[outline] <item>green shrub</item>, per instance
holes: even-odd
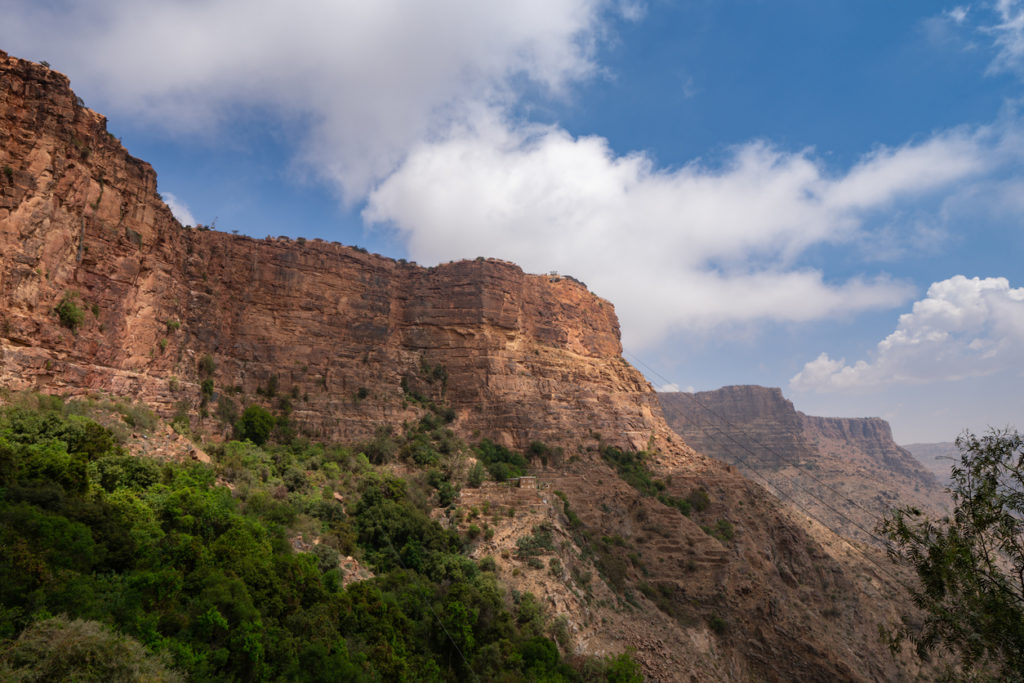
[[[547,523],[543,523],[533,527],[531,535],[522,537],[517,540],[517,555],[520,557],[526,557],[543,553],[554,549],[554,542],[551,525]]]
[[[222,393],[218,398],[215,412],[215,416],[223,423],[227,425],[233,425],[238,418],[238,409],[235,403],[232,399]]]
[[[443,508],[448,508],[453,504],[457,496],[458,492],[454,485],[449,481],[442,481],[438,487],[438,505]]]
[[[709,617],[707,621],[709,628],[718,635],[724,635],[728,630],[728,623],[720,616],[716,614]]]
[[[604,662],[605,669],[604,674],[604,679],[609,683],[643,683],[643,677],[642,670],[638,663],[634,660],[630,652],[626,652],[618,655],[611,655],[606,658]]]
[[[171,421],[171,426],[179,433],[187,434],[191,430],[190,410],[191,406],[187,400],[182,399],[175,403],[174,410]]]
[[[118,402],[115,406],[116,410],[121,416],[125,423],[132,427],[146,431],[151,431],[156,428],[158,421],[156,414],[147,406],[141,402],[133,403]]]
[[[710,499],[706,490],[702,488],[692,490],[686,499],[695,511],[702,512],[710,505]]]
[[[467,485],[471,488],[476,488],[480,487],[486,476],[486,470],[483,464],[477,461],[469,471],[467,481]]]
[[[501,482],[511,478],[523,476],[528,466],[528,462],[523,456],[493,442],[488,439],[483,439],[474,449],[477,455],[478,461],[483,463],[495,481]]]
[[[532,441],[527,451],[531,459],[535,458],[540,460],[545,467],[551,464],[556,465],[560,465],[563,459],[563,449],[560,447],[550,447],[539,441]]]
[[[257,445],[263,445],[268,439],[275,425],[275,420],[272,414],[260,405],[249,405],[235,424],[235,435],[238,440],[248,440]]]
[[[73,331],[77,330],[84,320],[84,313],[80,307],[76,304],[77,292],[69,292],[64,293],[63,297],[54,310],[63,326]]]
[[[704,526],[700,527],[709,535],[723,542],[731,541],[734,537],[735,531],[734,525],[727,519],[719,519],[713,527]]]
[[[212,355],[208,354],[202,355],[198,362],[198,371],[201,377],[208,378],[214,374],[216,370],[216,363]]]
[[[184,677],[169,668],[162,658],[150,654],[143,645],[134,639],[115,632],[101,623],[59,616],[36,622],[26,629],[14,643],[0,651],[0,679],[24,681],[141,681],[162,682],[183,681]]]

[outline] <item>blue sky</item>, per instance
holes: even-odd
[[[1,0],[0,48],[20,57],[49,61],[93,108],[105,113],[130,152],[155,165],[161,190],[181,219],[253,235],[321,237],[426,264],[481,255],[513,259],[529,271],[571,273],[617,305],[629,358],[642,360],[653,384],[703,390],[737,382],[781,386],[798,408],[812,414],[886,417],[900,442],[950,440],[962,430],[1020,423],[1024,341],[1024,129],[1020,110],[1024,65],[1024,0],[959,3],[865,0],[523,0],[514,4],[468,0],[279,3],[268,1]]]

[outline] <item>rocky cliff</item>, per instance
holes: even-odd
[[[880,418],[838,418],[809,416],[795,410],[792,403],[784,398],[780,389],[755,386],[729,386],[713,391],[692,394],[664,393],[658,394],[668,423],[692,446],[704,453],[737,465],[741,470],[848,537],[878,543],[872,532],[881,514],[895,506],[915,505],[939,515],[950,505],[948,497],[932,473],[893,440],[890,425]]]
[[[618,324],[613,307],[571,279],[528,275],[510,263],[486,259],[424,269],[332,243],[250,238],[181,227],[156,193],[156,174],[149,165],[130,156],[106,130],[105,119],[77,102],[64,76],[45,67],[3,56],[0,95],[0,296],[0,381],[12,388],[45,388],[70,393],[101,391],[138,396],[166,415],[183,406],[197,417],[203,401],[199,360],[208,354],[213,360],[214,395],[208,398],[211,413],[217,401],[240,405],[257,399],[273,405],[286,396],[296,425],[311,436],[338,440],[365,436],[369,425],[409,418],[407,395],[418,394],[444,398],[457,410],[463,431],[490,434],[510,445],[525,446],[529,439],[573,439],[596,429],[622,445],[645,444],[656,404],[643,377],[619,358]],[[54,312],[65,298],[86,314],[73,330]]]
[[[289,416],[298,429],[315,438],[349,441],[418,416],[428,400],[453,407],[455,431],[468,441],[486,436],[520,448],[536,440],[564,448],[564,459],[535,464],[539,487],[516,495],[520,513],[494,520],[493,554],[507,553],[525,520],[547,520],[564,539],[555,550],[568,573],[538,572],[512,558],[500,565],[509,584],[536,591],[554,613],[566,616],[578,652],[603,653],[635,647],[647,673],[656,680],[873,680],[898,678],[914,671],[890,657],[877,640],[877,626],[904,604],[891,578],[857,556],[842,557],[821,545],[828,533],[787,512],[763,488],[746,480],[732,467],[698,454],[667,427],[656,395],[641,375],[622,359],[614,308],[571,279],[529,275],[510,263],[488,259],[423,268],[331,243],[269,238],[262,240],[179,226],[157,193],[156,174],[149,165],[130,156],[106,130],[105,119],[77,101],[64,75],[0,53],[0,386],[74,395],[104,392],[143,400],[166,416],[189,414],[201,434],[225,436],[232,412],[254,401]],[[670,496],[707,498],[689,517],[628,485],[599,454],[607,446],[648,450],[646,463]],[[472,495],[502,501],[509,489],[484,489]]]

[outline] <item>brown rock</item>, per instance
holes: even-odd
[[[792,403],[784,398],[780,389],[755,386],[729,386],[713,391],[693,393],[659,393],[659,398],[669,424],[690,444],[704,453],[736,465],[740,471],[846,537],[880,545],[874,530],[882,515],[895,506],[914,505],[939,517],[948,511],[952,500],[932,473],[893,440],[890,425],[880,418],[838,418],[809,416],[795,410]]]
[[[428,397],[445,398],[457,412],[462,431],[487,433],[512,446],[525,447],[531,439],[573,441],[594,430],[623,445],[645,443],[656,404],[643,377],[622,361],[614,308],[571,279],[526,275],[515,265],[493,259],[454,263],[427,269],[321,241],[261,240],[181,227],[157,195],[154,169],[131,156],[106,131],[105,118],[77,104],[65,77],[49,69],[4,55],[0,60],[0,165],[13,171],[1,182],[0,260],[0,380],[12,388],[39,388],[73,394],[95,390],[140,397],[167,417],[181,400],[197,415],[200,402],[198,360],[207,353],[216,360],[215,390],[241,389],[227,401],[277,403],[256,393],[276,376],[279,395],[288,396],[298,428],[314,437],[347,440],[367,436],[378,422],[398,422],[411,416],[402,386]],[[68,292],[75,292],[86,319],[76,332],[63,328],[52,310]],[[424,371],[442,366],[448,379]]]

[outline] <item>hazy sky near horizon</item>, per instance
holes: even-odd
[[[617,306],[626,353],[657,387],[705,390],[728,384],[780,385],[798,409],[811,414],[885,417],[900,442],[950,440],[962,430],[1024,424],[1024,114],[1024,0],[948,3],[919,0],[522,0],[513,3],[478,0],[273,1],[267,0],[0,0],[0,48],[65,72],[86,104],[105,114],[129,151],[155,165],[161,192],[180,220],[249,234],[321,237],[428,264],[482,255],[514,260],[529,271],[573,274]]]

